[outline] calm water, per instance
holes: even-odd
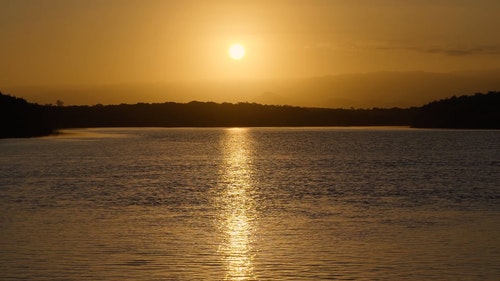
[[[253,128],[249,129],[93,129],[76,131],[57,137],[45,138],[0,140],[0,280],[499,280],[500,274],[500,131],[419,130],[384,128]]]

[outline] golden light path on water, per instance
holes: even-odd
[[[222,143],[224,151],[224,164],[221,173],[221,183],[223,184],[219,200],[220,211],[219,216],[221,231],[224,238],[219,250],[224,258],[226,265],[226,273],[225,280],[255,280],[253,269],[253,260],[252,241],[255,231],[255,224],[256,214],[254,197],[255,195],[255,189],[252,185],[251,165],[252,161],[251,152],[252,148],[247,129],[233,128],[235,129],[228,129]]]

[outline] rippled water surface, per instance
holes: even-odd
[[[151,129],[93,129],[69,131],[59,137],[0,140],[0,280],[498,280],[500,275],[500,131],[417,130],[386,128],[323,128]]]

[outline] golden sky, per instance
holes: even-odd
[[[261,79],[304,77],[383,71],[421,71],[442,72],[500,68],[500,1],[496,0],[224,0],[217,1],[203,0],[0,0],[0,86],[95,84],[197,80]],[[228,56],[228,48],[233,43],[240,43],[246,47],[246,56],[237,62]]]

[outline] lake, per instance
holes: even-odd
[[[68,130],[56,137],[0,140],[0,280],[499,280],[500,270],[500,131],[462,130],[420,130],[404,128],[103,128],[97,129]]]

